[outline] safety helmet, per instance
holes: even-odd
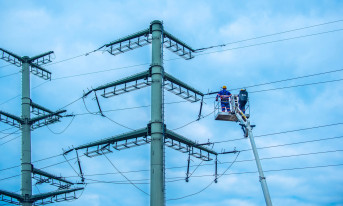
[[[245,91],[247,89],[241,89],[241,91]]]
[[[226,89],[227,89],[227,87],[225,85],[221,88]]]

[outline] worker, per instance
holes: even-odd
[[[222,90],[218,93],[216,97],[216,101],[218,101],[218,97],[220,97],[221,101],[222,112],[225,112],[225,107],[228,113],[229,111],[230,113],[230,103],[229,101],[231,96],[232,96],[230,92],[226,90],[228,88],[224,85],[222,88]]]
[[[248,100],[248,91],[247,93],[246,89],[241,89],[239,93],[238,98],[239,109],[245,114],[245,106]]]

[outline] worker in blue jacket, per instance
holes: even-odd
[[[232,96],[230,92],[226,90],[228,88],[225,86],[223,86],[221,91],[218,93],[216,97],[216,101],[218,101],[219,96],[221,100],[222,113],[223,112],[225,112],[225,107],[228,113],[229,111],[230,113],[230,103],[229,101],[231,96]]]

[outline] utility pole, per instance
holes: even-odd
[[[164,166],[163,155],[164,149],[163,134],[162,103],[163,82],[162,75],[163,69],[162,46],[162,33],[163,29],[161,21],[154,21],[151,23],[152,41],[152,53],[151,76],[152,81],[151,88],[151,161],[150,194],[156,194],[151,197],[151,205],[164,205]]]
[[[150,154],[151,158],[150,171],[150,206],[160,206],[165,205],[165,192],[164,188],[165,178],[164,145],[206,161],[210,161],[217,158],[218,153],[210,149],[176,133],[168,129],[164,122],[164,114],[163,89],[171,92],[190,102],[198,102],[205,94],[193,88],[164,71],[163,62],[163,46],[186,60],[192,59],[194,50],[186,44],[175,37],[165,30],[161,21],[156,20],[152,21],[149,28],[117,40],[105,45],[109,54],[116,55],[144,46],[148,44],[152,44],[152,61],[149,70],[97,87],[85,93],[84,98],[93,92],[95,93],[101,90],[100,95],[106,98],[116,96],[128,92],[146,87],[151,85],[151,120],[145,128],[137,129],[131,132],[113,136],[108,138],[81,145],[65,152],[66,154],[74,150],[86,149],[85,156],[92,157],[112,152],[112,148],[116,150],[120,150],[151,143],[151,147]],[[99,102],[97,101],[100,113],[102,113]]]
[[[34,129],[57,122],[62,117],[61,114],[66,112],[66,110],[61,110],[53,112],[39,105],[32,102],[30,95],[30,72],[35,75],[46,80],[51,80],[51,72],[41,67],[40,65],[51,62],[51,57],[52,51],[36,56],[31,58],[27,56],[21,57],[7,50],[0,48],[0,58],[17,66],[22,68],[22,113],[21,118],[11,114],[1,111],[0,112],[0,121],[1,121],[22,130],[21,149],[21,195],[3,190],[0,190],[1,201],[3,201],[14,204],[20,204],[24,206],[32,206],[33,203],[46,204],[55,201],[64,200],[62,199],[57,199],[59,195],[65,196],[66,200],[67,198],[66,194],[71,193],[75,193],[75,191],[81,190],[84,188],[78,188],[70,189],[70,186],[74,184],[59,177],[37,169],[32,165],[31,156],[31,131]],[[32,178],[36,179],[38,184],[44,182],[48,182],[56,185],[57,181],[59,191],[34,195],[32,193]],[[31,113],[33,113],[38,116],[31,119]]]
[[[32,195],[32,183],[31,172],[32,168],[31,163],[31,130],[29,122],[31,118],[30,111],[31,107],[30,88],[30,80],[29,61],[29,57],[24,55],[22,65],[22,117],[23,121],[22,128],[22,147],[21,162],[22,160],[21,167],[21,181],[22,195],[25,200],[29,200]],[[27,201],[23,202],[23,206],[30,206],[33,204]]]

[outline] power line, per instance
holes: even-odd
[[[16,72],[14,73],[9,74],[2,76],[0,76],[0,79],[3,78],[15,75],[20,73],[21,72]]]
[[[343,29],[335,29],[337,30],[333,30],[322,32],[305,35],[298,36],[294,37],[287,38],[276,40],[259,43],[236,47],[222,50],[210,52],[205,53],[201,53],[197,55],[194,56],[198,56],[206,55],[210,54],[217,53],[229,51],[252,47],[265,45],[275,43],[287,41],[297,39],[309,37],[325,34],[336,32],[343,31]]]
[[[269,91],[278,90],[292,88],[305,86],[314,85],[320,84],[329,83],[335,82],[342,81],[343,79],[338,79],[334,80],[325,81],[310,83],[306,84],[302,84],[298,85],[290,86],[275,88],[262,90],[250,91],[250,93],[266,92]]]
[[[0,67],[1,68],[7,67],[13,64],[8,64]]]
[[[332,123],[334,124],[329,124],[316,126],[304,128],[297,129],[284,131],[272,133],[257,135],[254,137],[260,137],[276,135],[288,133],[300,131],[302,131],[314,129],[323,128],[327,127],[334,126],[342,125],[343,123]],[[33,163],[39,162],[58,157],[64,155],[62,154],[57,154],[59,155],[54,155],[49,157],[37,160],[32,162]],[[245,138],[241,138],[237,139],[234,139],[221,141],[211,142],[213,144],[227,142],[235,141],[240,140],[247,139]],[[20,165],[15,165],[17,166],[7,167],[9,168],[0,169],[0,172],[6,170],[12,169],[18,167],[20,167]],[[61,162],[56,164],[58,164],[64,163],[65,161]],[[55,164],[54,164],[50,166],[54,166]],[[10,128],[6,129],[7,130]],[[75,159],[77,158],[72,158]],[[84,156],[83,154],[82,156]],[[48,167],[50,167],[49,165]]]
[[[103,116],[106,118],[117,125],[118,125],[127,129],[132,130],[130,131],[134,131],[136,130],[129,127],[115,121],[107,116]]]
[[[308,169],[323,168],[332,167],[343,166],[343,163],[339,163],[341,164],[337,164],[321,165],[314,166],[300,167],[288,168],[276,169],[264,170],[264,172],[273,172],[286,171],[299,170]],[[258,173],[258,171],[247,171],[245,172],[240,172],[224,174],[223,175],[227,176],[231,175],[244,174]],[[207,175],[203,175],[193,176],[193,178],[209,177],[214,176],[213,174],[209,174]],[[181,177],[173,177],[169,178],[166,179],[174,179],[183,178]]]
[[[223,47],[223,45],[226,46],[230,44],[240,43],[242,42],[259,39],[262,38],[273,36],[281,34],[288,33],[301,30],[307,29],[320,26],[331,24],[335,23],[342,22],[343,20],[339,19],[341,20],[337,20],[314,25],[303,27],[298,28],[269,34],[264,35],[241,40],[233,42],[223,43],[225,44],[216,45],[198,49],[195,51],[206,50],[210,48]],[[55,62],[53,62],[45,65],[48,66],[60,63],[78,58],[80,57],[87,56],[102,49],[105,46],[102,46],[97,49],[89,52],[88,52],[68,58]],[[11,65],[13,64],[10,64],[2,66],[0,68],[3,68]]]
[[[308,156],[321,154],[325,154],[339,152],[343,152],[343,150],[331,150],[327,151],[323,151],[304,153],[288,155],[276,156],[260,158],[260,160],[267,160],[276,159],[287,158],[303,156]],[[121,171],[123,173],[133,173],[144,172],[148,172],[151,170],[147,169],[141,169],[141,170]],[[118,173],[99,173],[95,174],[89,174],[84,176],[100,176],[111,175],[120,174]],[[191,165],[188,167],[198,167],[211,166],[215,164],[213,163],[206,163],[208,164],[203,164],[199,166],[197,165]],[[256,160],[254,159],[247,159],[243,160],[236,160],[236,163],[251,162]],[[167,170],[176,169],[187,168],[187,166],[173,166],[175,167],[170,167],[166,168]],[[225,162],[218,162],[218,164],[231,164],[232,162],[233,161],[229,161]],[[65,178],[69,178],[76,177],[78,176],[69,176]]]
[[[343,136],[338,136],[334,137],[324,138],[319,139],[303,141],[299,142],[296,142],[284,144],[276,145],[262,147],[256,148],[259,149],[265,149],[277,147],[289,146],[290,145],[300,144],[316,142],[330,140],[343,138]],[[240,152],[243,152],[253,150],[251,149],[243,149],[245,150],[240,150]]]
[[[51,133],[52,132],[54,134],[58,135],[64,133],[69,127],[72,123],[75,118],[75,116],[73,116],[72,119],[68,125],[60,132],[55,132],[52,130],[51,129],[47,124],[47,127]]]
[[[211,181],[207,186],[200,190],[194,193],[179,197],[167,199],[167,201],[173,201],[182,199],[193,196],[199,194],[204,191],[212,185],[215,181],[216,180]],[[234,160],[229,166],[222,174],[217,177],[217,179],[221,178],[233,165],[237,159],[240,153],[238,151],[238,153],[235,158]]]
[[[14,140],[19,138],[20,137],[22,136],[20,135],[18,136],[17,136],[5,142],[0,144],[0,146],[1,146],[10,142]]]
[[[69,61],[80,57],[87,56],[90,54],[94,53],[95,52],[99,51],[99,49],[95,50],[92,50],[94,51],[84,53],[76,56],[61,60],[56,62],[51,62],[53,63],[46,64],[46,66],[49,66],[60,63],[67,61]]]
[[[15,131],[4,136],[0,138],[0,140],[12,135],[17,133],[17,132],[21,130],[19,129]]]
[[[94,115],[100,115],[106,118],[117,125],[118,125],[127,129],[132,130],[130,131],[135,131],[135,129],[133,129],[120,123],[116,121],[115,121],[107,116],[106,116],[102,114],[102,115],[98,112],[95,113],[90,111],[87,106],[84,100],[84,98],[82,98],[84,106],[88,113]]]
[[[310,77],[322,75],[332,73],[339,72],[343,71],[343,69],[336,69],[338,70],[333,70],[325,72],[315,73],[307,75],[295,77],[281,80],[278,80],[270,82],[256,84],[254,85],[246,86],[238,88],[230,89],[233,90],[238,90],[242,88],[248,88],[261,86],[277,83],[288,81],[300,79]]]
[[[51,80],[53,81],[63,79],[69,78],[73,78],[76,77],[89,75],[94,74],[107,72],[112,71],[124,69],[137,67],[141,66],[145,66],[151,64],[149,63],[143,63],[141,64],[131,65],[129,66],[119,67],[111,69],[102,70],[93,72],[90,72],[78,74],[66,76],[58,77]]]
[[[279,32],[265,35],[260,36],[256,37],[248,38],[249,39],[240,40],[232,42],[224,43],[225,44],[214,45],[198,49],[194,50],[197,52],[202,52],[205,50],[206,50],[219,47],[225,47],[231,44],[241,43],[242,42],[259,39],[262,38],[273,36],[296,31],[307,29],[320,26],[331,24],[335,23],[342,22],[343,20],[336,20],[334,21],[326,22],[319,24],[304,27],[288,30]]]
[[[297,129],[284,131],[272,133],[257,135],[256,134],[255,138],[267,136],[271,136],[276,135],[283,134],[300,131],[304,131],[309,130],[322,128],[334,126],[342,125],[343,123],[332,123],[334,124],[329,124],[316,126],[304,128]],[[236,139],[226,140],[221,141],[211,142],[213,144],[227,142],[235,141],[240,140],[247,139],[245,138],[240,138]],[[57,157],[62,155],[64,154],[57,154],[59,155],[54,155],[50,157],[49,157],[34,161],[31,163],[34,163],[46,160]],[[21,165],[16,165],[18,166],[8,167],[10,168],[1,169],[0,172],[6,170],[18,167]]]
[[[206,115],[201,117],[199,120],[197,117],[197,119],[187,123],[181,126],[174,129],[171,130],[175,130],[173,131],[178,130],[187,126],[191,124],[200,120],[201,119],[203,119],[207,117],[215,112],[215,110]]]
[[[332,124],[322,125],[310,127],[297,129],[284,131],[272,133],[267,134],[263,134],[254,136],[254,138],[262,137],[267,136],[277,135],[282,134],[294,132],[301,131],[309,130],[314,129],[323,128],[333,126],[342,125],[343,123],[334,123]],[[239,138],[235,139],[227,140],[212,142],[213,144],[218,143],[228,142],[242,140],[247,138]]]
[[[112,166],[115,170],[119,173],[132,185],[140,191],[145,194],[149,196],[151,195],[149,194],[140,188],[136,185],[128,178],[121,172],[120,171],[107,156],[102,150],[102,153]]]
[[[20,176],[20,173],[19,175],[15,175],[8,177],[0,179],[0,181],[6,180],[9,179]]]
[[[309,156],[314,155],[331,153],[338,152],[343,152],[343,150],[338,150],[320,151],[316,152],[304,153],[289,155],[277,156],[260,158],[260,160],[266,160],[284,158],[294,157],[303,156]],[[93,174],[83,175],[86,176],[102,176],[106,175],[121,174],[118,172],[116,173],[103,173]],[[122,171],[120,172],[123,173],[129,173],[146,172],[151,171],[147,169],[143,169],[145,170]],[[255,159],[247,159],[243,160],[236,160],[236,163],[246,162],[255,161]],[[174,167],[169,167],[165,169],[176,169],[185,168],[188,166],[176,166]],[[1,181],[9,179],[20,176],[20,174],[0,179],[0,181]],[[40,169],[43,169],[63,163],[67,162],[68,161],[63,161],[63,162],[56,163]],[[214,165],[213,163],[207,163],[209,164],[205,164],[198,166],[200,167]],[[218,164],[232,164],[232,160],[231,162],[219,162]],[[80,176],[68,176],[64,178],[69,178],[78,177]],[[133,181],[137,181],[150,180],[148,179],[143,179],[139,180],[131,180]],[[175,178],[179,178],[183,180],[184,180],[184,177],[173,177]],[[242,172],[244,173],[232,173],[235,174],[244,174],[247,172]],[[75,157],[76,158],[71,158],[67,160],[69,161],[77,158]],[[197,165],[190,165],[190,167],[194,167]],[[257,171],[253,172],[248,172],[251,173],[256,173]],[[270,171],[272,170],[266,170],[268,171],[263,171],[265,172]],[[192,176],[195,177],[201,177],[199,176]],[[61,156],[62,154],[60,155],[55,155],[57,156]],[[86,156],[84,155],[83,155],[79,157]],[[11,167],[14,168],[19,166],[14,166],[16,167]],[[5,168],[8,169],[12,169],[10,168]],[[4,169],[0,170],[1,171],[6,169]],[[90,178],[86,178],[84,179],[88,179]],[[214,175],[209,175],[212,176]]]
[[[3,132],[11,129],[14,129],[14,127],[9,127],[9,128],[1,130],[0,133],[7,134],[11,134],[9,133]]]
[[[249,47],[258,46],[266,44],[269,44],[284,41],[307,37],[312,36],[329,33],[340,31],[342,31],[343,29],[337,29],[339,30],[334,30],[318,33],[306,35],[295,37],[283,39],[272,41],[256,44],[249,45],[240,47],[232,48],[224,50],[211,52],[199,54],[199,55],[196,56],[211,54],[214,53],[224,52],[224,51],[240,49]],[[51,80],[57,80],[62,79],[75,77],[87,75],[104,72],[116,70],[126,68],[130,68],[145,65],[149,65],[149,63],[145,63],[143,64],[134,65],[130,66],[122,67],[106,70],[99,71],[95,72],[91,72],[62,77],[54,79]],[[1,105],[2,105],[18,97],[19,95],[16,96],[0,104]],[[167,61],[176,60],[182,58],[174,58],[172,59],[168,59],[164,61]],[[260,91],[253,91],[256,92],[262,92]],[[321,82],[324,83],[328,83],[326,82]],[[267,90],[265,91],[269,91],[271,90]],[[333,80],[336,81],[338,80]],[[306,85],[301,85],[304,86]],[[281,88],[284,89],[286,88]]]

